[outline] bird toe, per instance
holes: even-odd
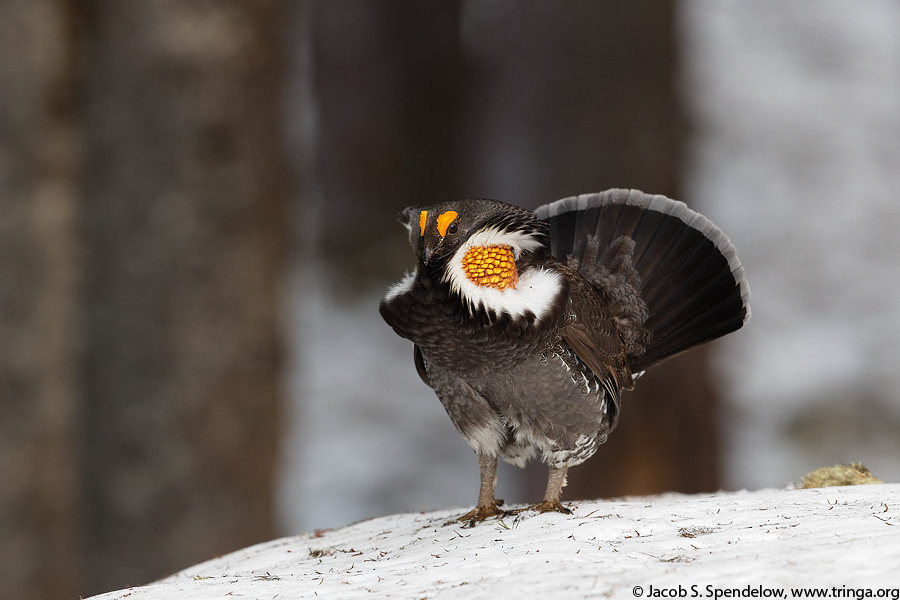
[[[546,500],[529,507],[525,510],[535,511],[540,513],[553,512],[558,512],[564,514],[572,514],[571,510],[563,506],[558,500],[554,501],[548,501]]]
[[[468,528],[472,527],[476,524],[489,518],[505,514],[505,512],[498,507],[503,503],[495,500],[493,504],[484,506],[477,506],[472,510],[468,512],[456,519],[448,522],[447,525],[463,523],[463,527]]]

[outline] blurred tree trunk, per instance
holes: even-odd
[[[0,4],[0,129],[0,567],[1,597],[23,599],[74,598],[82,588],[80,543],[77,432],[77,373],[76,369],[79,253],[76,235],[78,167],[77,123],[72,104],[74,97],[71,17],[66,2],[58,0],[6,0]]]
[[[277,0],[241,1],[130,2],[94,0],[79,5],[85,26],[86,187],[83,219],[88,270],[85,280],[84,443],[88,578],[93,591],[143,583],[195,562],[272,537],[274,472],[277,447],[280,346],[276,294],[283,261],[285,178],[280,135],[282,7]]]
[[[384,0],[360,3],[353,0],[330,0],[315,3],[316,92],[320,109],[318,156],[318,176],[329,205],[322,213],[321,251],[327,260],[341,268],[340,280],[360,286],[395,275],[395,257],[407,264],[409,246],[397,231],[396,216],[401,207],[461,198],[460,173],[464,89],[467,73],[459,42],[460,1],[424,2],[416,0]]]
[[[65,598],[143,583],[186,565],[272,536],[280,357],[277,297],[287,225],[284,220],[285,184],[281,132],[281,4],[276,0],[253,2],[136,2],[49,0],[10,0],[0,4],[0,288],[0,576],[4,598]]]
[[[554,97],[577,109],[562,113],[558,129],[551,130],[547,144],[561,150],[574,143],[575,153],[548,165],[547,201],[571,194],[617,187],[632,187],[681,199],[681,178],[684,137],[683,112],[678,91],[678,56],[675,2],[638,1],[599,4],[579,3],[582,10],[558,11],[561,23],[548,18],[551,39],[576,60],[558,62],[564,65],[587,65],[580,82]],[[689,492],[711,491],[719,488],[718,397],[709,380],[708,348],[695,349],[648,372],[637,384],[634,392],[624,394],[620,424],[590,462],[571,471],[566,497],[576,499],[674,491]],[[549,89],[560,89],[551,83]]]

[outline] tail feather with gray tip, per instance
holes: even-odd
[[[681,202],[632,190],[613,189],[605,192],[566,198],[539,208],[534,212],[549,223],[552,255],[577,269],[610,300],[626,340],[632,372],[637,373],[694,346],[717,338],[740,328],[750,318],[749,287],[734,247],[724,233],[707,219]]]

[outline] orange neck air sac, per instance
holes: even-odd
[[[468,279],[477,285],[496,288],[502,291],[510,288],[515,290],[518,280],[518,276],[515,264],[515,258],[512,248],[507,245],[494,245],[492,246],[473,246],[467,251],[462,260],[462,267]]]

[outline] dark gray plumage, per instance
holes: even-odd
[[[479,520],[501,512],[493,496],[497,458],[519,465],[538,455],[551,469],[544,501],[531,508],[567,512],[559,500],[567,469],[589,458],[617,424],[621,391],[633,388],[635,374],[691,347],[738,329],[749,317],[749,288],[733,247],[721,230],[682,203],[632,190],[613,190],[569,198],[539,208],[534,213],[494,200],[471,200],[405,209],[400,216],[419,260],[416,270],[390,289],[380,306],[382,316],[398,334],[414,343],[415,365],[424,382],[434,389],[452,421],[479,457],[481,488],[478,505],[463,520]]]

